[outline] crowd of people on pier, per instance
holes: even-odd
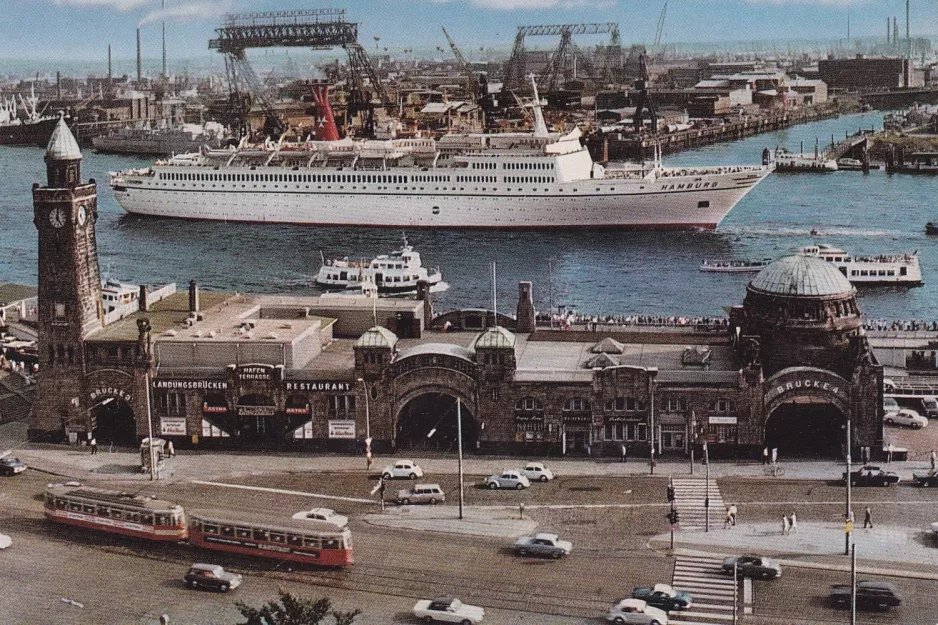
[[[938,332],[938,321],[914,320],[899,320],[878,319],[874,320],[866,320],[863,325],[864,329],[871,331],[934,331]]]
[[[638,315],[586,315],[570,311],[555,314],[541,313],[537,315],[536,321],[539,326],[595,331],[601,328],[607,330],[618,326],[633,327],[693,327],[703,329],[716,330],[728,327],[728,319],[724,317],[690,316]]]

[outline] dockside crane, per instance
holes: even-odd
[[[633,116],[633,124],[636,133],[640,133],[643,128],[643,111],[647,111],[647,113],[652,134],[658,135],[658,122],[657,113],[653,102],[649,92],[649,87],[650,79],[647,67],[646,57],[643,53],[639,58],[640,74],[640,78],[636,80],[634,84],[635,88],[638,92],[637,100],[635,103],[635,112]]]
[[[656,33],[654,41],[654,46],[659,46],[661,41],[668,5],[668,0],[665,0],[662,10],[659,16],[656,28]]]
[[[480,94],[480,85],[478,80],[469,63],[464,57],[454,41],[444,26],[441,27],[456,60],[460,70],[466,78],[466,89],[469,96],[473,102],[478,102],[479,98],[486,94]]]

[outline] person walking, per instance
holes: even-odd
[[[737,507],[735,503],[732,503],[729,508],[730,517],[732,526],[735,527],[737,523]]]
[[[782,528],[781,535],[788,535],[789,531],[790,531],[789,518],[788,516],[783,514],[782,523]]]
[[[789,521],[789,532],[792,533],[796,531],[797,527],[797,520],[796,513],[793,511],[790,516]]]
[[[91,449],[91,455],[95,455],[97,452],[97,442],[95,437],[92,437],[89,444]]]
[[[625,443],[622,443],[621,448],[621,462],[626,464],[627,460],[627,448]]]
[[[769,459],[769,452],[768,447],[764,447],[763,451],[762,452],[762,456],[763,466],[768,465]]]
[[[175,456],[175,451],[174,446],[172,440],[170,440],[167,444],[166,450],[169,458],[174,458]]]
[[[864,519],[864,523],[863,527],[864,529],[868,528],[872,530],[873,526],[871,509],[868,505],[865,509]]]
[[[932,450],[930,456],[930,463],[931,469],[933,472],[936,468],[936,465],[938,465],[938,455],[935,450]]]
[[[724,529],[728,529],[731,527],[732,523],[729,506],[725,507],[724,524]]]

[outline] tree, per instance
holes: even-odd
[[[241,601],[236,602],[237,608],[247,620],[241,625],[325,625],[324,620],[331,615],[336,625],[352,625],[355,619],[362,612],[357,609],[353,611],[345,612],[334,610],[330,598],[311,599],[296,596],[282,589],[278,591],[279,600],[269,602],[258,609],[250,606]]]

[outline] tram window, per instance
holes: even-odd
[[[87,514],[95,514],[95,507],[92,505],[84,505],[83,508],[83,512]]]
[[[304,546],[308,547],[319,548],[320,544],[319,538],[315,537],[308,536],[303,538],[303,542]]]
[[[218,526],[214,524],[210,524],[206,523],[203,527],[203,532],[207,534],[218,534],[219,530]],[[163,524],[159,522],[161,515],[157,515],[158,524]]]
[[[271,542],[278,543],[282,544],[286,542],[286,535],[279,533],[270,533],[269,536]]]
[[[55,502],[55,507],[61,509],[66,509],[67,507],[67,502],[64,500],[60,499],[56,499]]]
[[[339,546],[339,541],[335,539],[329,539],[324,542],[324,548],[329,549],[337,549]]]
[[[244,528],[240,527],[236,529],[236,536],[239,538],[243,538],[250,539],[252,536],[250,528]]]
[[[221,534],[224,536],[229,536],[229,537],[234,535],[234,528],[230,526],[221,526]]]
[[[266,530],[254,528],[252,533],[254,540],[267,541],[268,539],[268,533]]]
[[[81,512],[82,508],[81,504],[77,502],[69,502],[69,509],[73,511],[77,511]]]
[[[153,515],[151,514],[142,514],[141,517],[141,522],[144,524],[149,525],[153,525],[154,519]]]
[[[111,509],[111,518],[118,519],[122,519],[123,517],[123,513],[124,512],[119,509]]]
[[[109,516],[109,509],[105,506],[98,506],[97,509],[97,515],[105,517]]]
[[[132,513],[128,513],[127,519],[132,522],[137,523],[139,523],[139,513],[134,512]]]
[[[303,541],[302,542],[302,537],[294,535],[288,535],[287,540],[288,544],[292,546],[301,546]]]
[[[192,529],[197,531],[201,531],[202,527],[202,522],[198,519],[194,519],[191,521]]]

